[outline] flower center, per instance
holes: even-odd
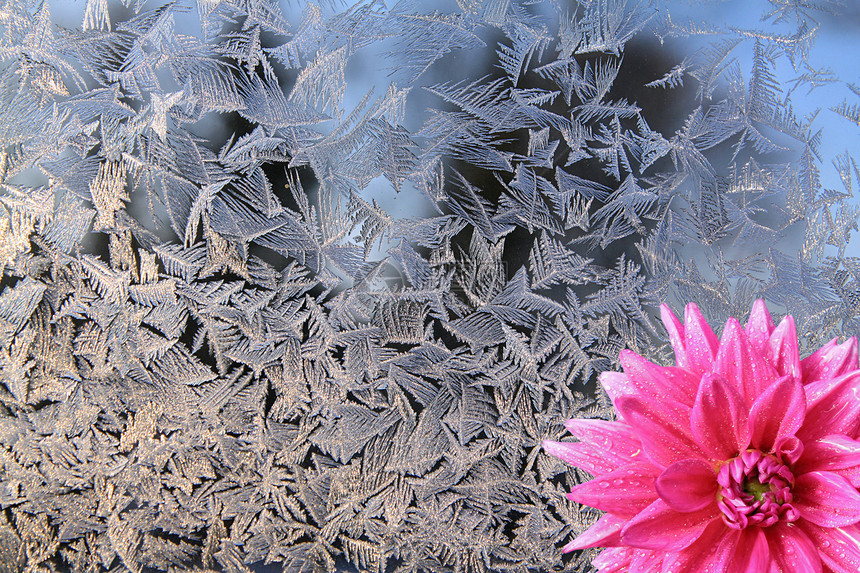
[[[794,484],[794,477],[790,469],[776,457],[757,450],[748,450],[724,464],[716,477],[720,488],[717,497],[718,505],[723,514],[724,521],[730,528],[741,529],[750,526],[768,527],[781,519],[789,522],[797,520],[799,515],[796,509],[791,505],[792,497],[791,489]]]

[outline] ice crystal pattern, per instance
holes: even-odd
[[[612,417],[611,404],[594,386],[596,373],[613,368],[623,347],[660,359],[669,357],[654,316],[660,301],[698,300],[711,320],[743,315],[757,296],[796,316],[801,337],[813,346],[858,328],[860,263],[846,248],[857,219],[851,199],[858,172],[851,155],[822,156],[820,118],[836,117],[845,130],[857,129],[857,87],[812,64],[815,34],[848,7],[838,2],[770,2],[754,28],[696,24],[667,3],[642,0],[397,2],[273,2],[268,0],[80,1],[0,0],[0,563],[30,570],[242,570],[268,563],[287,572],[331,571],[346,563],[367,571],[583,571],[594,552],[561,555],[563,540],[586,529],[595,513],[564,498],[567,487],[587,477],[541,451],[542,440],[561,438],[564,419]],[[844,94],[816,114],[795,114],[793,103],[821,85],[842,85]],[[788,83],[775,70],[787,66],[794,72]],[[840,191],[822,183],[837,172]]]
[[[569,498],[608,512],[589,529],[566,546],[566,550],[609,546],[593,563],[602,571],[628,570],[679,573],[706,571],[771,571],[848,572],[860,565],[860,495],[857,474],[860,458],[860,404],[855,397],[860,385],[857,338],[839,344],[835,339],[801,361],[794,320],[787,315],[776,328],[762,300],[758,300],[745,327],[731,317],[718,340],[695,304],[688,304],[683,325],[665,305],[662,314],[675,352],[677,366],[661,367],[628,350],[620,354],[624,373],[606,372],[599,377],[618,411],[618,421],[572,419],[566,426],[583,440],[575,443],[544,442],[545,450],[596,475],[596,479],[574,487]]]

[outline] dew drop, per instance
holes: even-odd
[[[605,489],[609,487],[609,483],[604,481],[600,483],[600,487],[604,488]]]
[[[824,539],[821,543],[821,546],[825,548],[826,548],[830,547],[831,543],[829,541],[825,540]]]

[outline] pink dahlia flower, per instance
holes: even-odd
[[[568,498],[606,512],[594,525],[564,547],[566,551],[600,546],[609,547],[593,561],[600,571],[768,573],[860,572],[860,381],[857,340],[832,341],[801,361],[794,321],[789,315],[776,328],[762,300],[755,302],[746,328],[730,318],[719,340],[694,304],[688,304],[683,325],[665,304],[661,311],[676,357],[677,367],[661,367],[628,350],[620,355],[624,373],[606,372],[600,378],[617,410],[618,420],[569,419],[565,427],[581,441],[574,443],[544,442],[545,451],[596,476],[593,480],[573,488]]]

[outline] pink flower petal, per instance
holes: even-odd
[[[613,404],[622,396],[627,395],[638,395],[638,390],[626,373],[611,371],[605,371],[600,374],[598,378],[601,385],[603,387]]]
[[[630,517],[638,513],[658,498],[654,486],[654,482],[659,472],[648,462],[629,464],[612,472],[600,476],[588,482],[573,487],[567,497],[572,500],[616,515]]]
[[[802,373],[799,354],[798,339],[795,322],[793,316],[786,316],[772,333],[767,351],[762,353],[780,376],[789,375],[802,382]]]
[[[702,378],[691,414],[691,430],[694,438],[705,454],[713,460],[726,460],[735,456],[740,452],[746,449],[750,441],[749,420],[749,411],[740,393],[720,376],[713,374],[705,374]]]
[[[842,434],[851,437],[857,437],[860,426],[860,401],[858,397],[860,393],[860,371],[854,371],[832,380],[824,380],[810,384],[805,387],[807,398],[807,410],[804,424],[797,433],[798,438],[805,442],[812,441],[829,434]]]
[[[737,532],[736,536],[732,539],[734,552],[726,563],[726,573],[742,573],[765,572],[770,569],[772,561],[768,541],[761,527],[749,527]]]
[[[754,447],[766,452],[771,451],[773,447],[780,439],[794,434],[802,425],[806,409],[806,398],[800,379],[789,376],[784,376],[769,386],[755,401],[750,411],[750,427],[751,431],[750,444]]]
[[[797,523],[817,549],[819,555],[825,566],[835,573],[857,573],[860,569],[860,528],[854,525],[843,528],[823,528],[807,522],[801,521]]]
[[[605,514],[600,518],[594,524],[566,545],[563,547],[563,553],[593,547],[610,547],[619,546],[621,542],[620,532],[627,519],[610,514]]]
[[[854,488],[860,487],[860,442],[843,435],[829,435],[813,442],[807,442],[803,454],[793,468],[796,475],[803,474],[812,471],[830,471],[845,477]]]
[[[673,348],[675,355],[675,360],[678,367],[687,369],[688,365],[688,360],[685,345],[685,331],[684,327],[676,316],[666,304],[662,304],[660,308],[662,321],[668,332],[670,342]]]
[[[582,441],[593,445],[607,453],[630,462],[642,460],[642,447],[640,441],[630,426],[622,422],[593,419],[578,418],[567,420],[564,424],[567,430]]]
[[[625,372],[640,394],[653,397],[668,398],[688,405],[692,405],[699,382],[698,378],[688,371],[680,368],[672,367],[664,367],[650,362],[641,356],[629,350],[623,350],[620,354],[620,362]]]
[[[750,316],[745,328],[747,334],[753,347],[763,355],[765,354],[764,350],[769,346],[769,340],[774,329],[774,323],[763,299],[757,299],[753,304],[751,311]]]
[[[765,530],[771,554],[775,565],[784,572],[822,573],[822,567],[817,548],[806,534],[796,525],[779,522]]]
[[[778,440],[774,446],[773,451],[774,455],[776,456],[786,464],[791,466],[798,461],[802,455],[804,450],[804,445],[796,436],[791,435],[784,436]]]
[[[828,436],[807,444],[802,455],[793,469],[794,473],[798,475],[813,471],[829,471],[841,475],[854,487],[860,487],[860,441],[836,434]]]
[[[685,340],[685,347],[688,363],[684,368],[688,369],[698,375],[711,371],[720,343],[713,331],[698,308],[694,303],[689,303],[685,310],[685,322],[684,326]]]
[[[693,543],[682,551],[668,555],[662,573],[723,573],[731,561],[740,532],[726,527],[721,520],[715,519],[709,523],[700,537]],[[661,571],[659,568],[652,571]]]
[[[634,555],[642,551],[627,547],[619,547],[617,548],[610,548],[603,551],[592,561],[592,565],[598,569],[601,573],[629,573],[630,568]]]
[[[797,476],[792,492],[794,497],[792,504],[798,511],[802,518],[823,527],[840,527],[850,525],[860,521],[860,493],[843,477],[831,472],[823,471],[814,471]]]
[[[622,531],[622,541],[627,545],[644,549],[649,549],[669,551],[681,551],[699,538],[710,522],[718,518],[719,511],[715,503],[699,511],[687,513],[680,513],[671,509],[663,500],[658,499],[630,520]]]
[[[759,353],[753,349],[747,335],[736,319],[730,317],[725,326],[717,355],[713,365],[713,371],[720,374],[744,396],[747,405],[751,405],[756,398],[777,378],[776,372]]]
[[[658,494],[669,507],[679,512],[685,513],[700,510],[715,502],[717,487],[716,473],[713,467],[705,461],[698,459],[689,459],[677,462],[665,470],[656,480],[655,487]]]
[[[595,446],[584,442],[559,442],[544,440],[542,446],[545,452],[571,465],[579,468],[595,476],[601,475],[615,470],[629,462]]]
[[[634,554],[631,563],[630,572],[659,572],[663,570],[663,564],[666,557],[665,552],[645,550],[637,550]]]
[[[801,361],[801,370],[803,374],[803,381],[804,385],[810,384],[824,380],[833,379],[860,368],[858,364],[858,346],[856,337],[852,337],[838,345],[835,338],[810,356]]]
[[[639,397],[624,396],[617,401],[616,408],[639,437],[646,456],[655,464],[663,468],[683,459],[702,457],[701,451],[692,437],[689,422],[691,409],[677,402],[661,401]]]

